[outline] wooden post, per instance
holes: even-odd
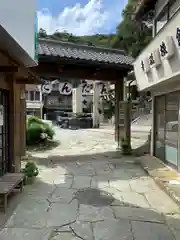
[[[15,83],[15,75],[13,74],[9,74],[7,78],[8,83],[9,81],[10,89],[9,100],[10,122],[9,130],[10,138],[10,150],[9,155],[10,153],[9,160],[9,171],[11,172],[15,172],[16,158],[16,133],[17,135],[16,128],[16,106],[15,102],[16,98]]]
[[[124,77],[124,100],[123,98],[124,102],[124,137],[126,140],[130,150],[131,148],[131,109],[130,111],[131,107],[131,103],[132,102],[128,101],[127,96],[127,89],[126,85],[127,79],[128,78]]]
[[[93,101],[93,128],[99,128],[100,122],[99,106],[100,94],[100,87],[101,87],[99,83],[100,82],[94,82],[94,86]]]
[[[126,140],[130,150],[131,148],[131,115],[130,111],[131,107],[131,103],[129,101],[125,101],[124,104],[124,124],[125,122],[124,127],[124,137]]]
[[[119,109],[120,93],[120,81],[116,81],[115,84],[115,140],[118,144],[119,134]]]
[[[123,138],[124,132],[123,134],[124,130],[120,125],[120,101],[124,100],[123,99],[123,95],[124,89],[123,80],[121,79],[118,81],[116,81],[115,86],[115,140],[118,144],[118,149],[120,146],[120,141],[122,136]]]
[[[25,96],[21,96],[20,101],[20,124],[21,128],[20,130],[21,136],[20,140],[21,148],[21,156],[25,156],[26,152],[26,101]],[[21,91],[25,93],[25,84],[22,84],[21,87]]]
[[[9,97],[10,107],[9,105],[10,115],[10,152],[9,171],[12,172],[18,172],[20,171],[21,163],[21,156],[25,154],[25,103],[25,99],[21,99],[21,91],[25,88],[24,84],[21,85],[16,83],[16,79],[14,74],[9,74],[7,81],[9,82],[9,86],[10,92]]]

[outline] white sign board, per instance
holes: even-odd
[[[70,95],[72,92],[72,84],[68,82],[60,82],[59,85],[59,91],[61,95]]]
[[[52,89],[52,84],[48,84],[50,83],[46,84],[45,84],[41,86],[41,90],[43,94],[47,94],[51,93]]]
[[[3,126],[4,122],[4,110],[3,105],[0,105],[0,126]]]
[[[67,96],[72,94],[73,87],[72,83],[68,82],[59,82],[59,92],[61,95],[65,95]],[[93,94],[93,84],[85,83],[83,83],[79,86],[82,90],[81,89],[83,97],[84,96]],[[41,90],[43,94],[47,94],[51,93],[51,92],[53,88],[53,84],[56,84],[57,82],[57,80],[56,80],[52,82],[48,82],[42,85],[41,86]],[[107,94],[107,86],[103,83],[101,83],[99,87],[100,87],[101,96],[102,95]]]
[[[67,82],[60,82],[59,85],[59,91],[61,95],[68,95],[72,94],[73,85],[71,83]],[[82,92],[83,97],[85,95],[90,95],[92,92],[93,88],[93,84],[92,84],[85,83],[81,84]],[[101,89],[101,94],[106,94],[107,92],[106,85],[102,83],[100,87]]]

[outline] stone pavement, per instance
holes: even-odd
[[[60,146],[54,149],[47,152],[36,152],[32,153],[34,157],[35,156],[39,158],[45,158],[51,156],[55,156],[80,155],[86,154],[88,151],[88,154],[101,153],[109,151],[115,151],[117,147],[117,145],[114,140],[114,130],[110,129],[97,129],[87,129],[83,130],[81,129],[77,130],[61,129],[59,127],[55,127],[56,135],[56,139],[60,142]],[[132,138],[132,142],[133,148],[137,148],[142,145],[146,142],[148,137],[148,133],[144,133],[138,133],[136,134],[136,138]]]
[[[36,182],[31,186],[26,186],[21,201],[0,232],[0,239],[5,240],[100,240],[176,240],[180,239],[180,211],[178,206],[172,200],[169,196],[165,194],[137,163],[133,157],[120,157],[111,147],[106,149],[102,153],[103,143],[102,136],[100,133],[99,138],[99,144],[96,142],[96,147],[92,148],[93,144],[89,142],[90,148],[84,152],[79,148],[79,154],[66,156],[60,156],[58,162],[58,156],[56,150],[42,159],[38,160],[40,172]],[[77,131],[76,134],[77,142],[85,136],[83,132]],[[73,131],[71,136],[69,132],[72,141],[75,137]],[[87,136],[84,142],[90,141]],[[75,150],[78,151],[78,143]],[[94,137],[99,136],[94,133]],[[93,132],[91,136],[93,140]]]
[[[158,159],[147,154],[138,158],[137,159],[146,172],[152,177],[159,186],[163,189],[175,200],[179,206],[180,204],[180,173],[176,171],[169,166],[168,166]]]

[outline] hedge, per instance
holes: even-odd
[[[26,144],[29,145],[37,145],[35,144],[46,142],[46,141],[51,139],[52,140],[55,134],[55,133],[51,126],[48,125],[50,124],[45,123],[40,119],[36,117],[32,116],[27,119],[26,134]]]

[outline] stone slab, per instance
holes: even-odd
[[[95,223],[93,224],[94,234],[95,240],[133,240],[133,237],[131,231],[131,226],[130,221],[126,220],[117,220],[114,219],[110,220],[106,220],[102,222]]]
[[[122,192],[119,194],[122,198],[122,200],[126,206],[127,205],[137,207],[146,208],[150,208],[150,206],[144,195],[134,192]]]
[[[170,213],[177,213],[179,212],[179,208],[177,204],[163,191],[160,188],[158,191],[154,191],[147,193],[145,193],[146,198],[151,206],[151,208],[156,209],[160,212],[167,214]],[[163,198],[163,202],[162,204],[162,200]]]
[[[170,215],[166,215],[166,220],[168,225],[174,230],[180,231],[180,214],[172,214]]]
[[[89,176],[74,176],[74,180],[72,186],[72,188],[78,189],[85,188],[89,188],[91,184],[91,177]]]
[[[83,166],[79,166],[75,165],[74,167],[70,166],[69,167],[67,163],[67,168],[70,174],[80,176],[94,176],[96,174],[94,169],[91,165]]]
[[[175,240],[179,240],[180,238],[180,231],[174,231],[174,234],[173,232],[175,239]]]
[[[46,204],[42,202],[38,202],[38,203],[30,201],[32,200],[30,197],[29,201],[24,202],[20,203],[18,207],[16,209],[13,214],[9,219],[6,224],[6,227],[28,228],[41,228],[46,227],[46,218],[47,210],[49,205],[48,202]]]
[[[56,233],[52,235],[55,235],[51,237],[51,240],[80,240],[80,239],[72,234],[73,233],[67,232],[62,232],[60,233]]]
[[[80,221],[91,222],[101,221],[107,219],[112,219],[114,218],[113,211],[110,207],[96,207],[84,205],[81,204],[79,210],[79,216],[78,218]]]
[[[174,240],[173,234],[172,233],[168,227],[167,225],[154,223],[142,222],[137,222],[133,221],[132,224],[132,229],[134,236],[135,239],[140,240]]]
[[[92,188],[97,188],[102,189],[109,186],[109,178],[111,177],[105,176],[94,176],[93,178],[92,176],[91,187]]]
[[[36,198],[37,199],[41,198],[42,199],[40,200],[45,199],[55,190],[56,186],[52,184],[48,184],[44,181],[46,181],[46,179],[43,179],[43,182],[39,182],[38,179],[32,184],[34,185],[29,185],[25,187],[24,191],[24,195],[28,196],[28,198],[30,194],[31,196]]]
[[[38,240],[49,240],[50,235],[52,230],[50,229],[34,229],[16,228],[5,228],[0,231],[0,239],[3,240],[33,240],[31,239]]]
[[[151,179],[148,175],[147,177],[141,177],[138,179],[136,179],[130,180],[130,186],[132,190],[133,191],[139,193],[144,193],[154,191],[158,191],[159,189],[159,188],[152,178]]]
[[[110,180],[109,184],[111,188],[112,187],[120,191],[126,192],[127,190],[127,192],[132,191],[130,187],[129,181],[125,180],[119,180],[118,178],[116,179],[115,179]]]
[[[164,191],[169,194],[169,196],[173,199],[180,205],[180,184],[176,185],[173,184],[174,181],[178,181],[178,183],[180,179],[180,175],[178,172],[171,168],[155,157],[153,157],[149,155],[147,155],[137,158],[137,160],[148,174],[149,174]]]
[[[110,174],[112,169],[110,168],[108,163],[103,163],[105,164],[95,164],[97,165],[93,164],[93,166],[97,175],[106,175]]]
[[[116,218],[127,219],[129,220],[142,221],[152,222],[163,223],[165,222],[165,218],[160,214],[152,209],[135,208],[125,207],[121,207],[115,206],[111,208],[114,210],[114,211]]]
[[[72,224],[71,223],[71,228],[72,228],[74,233],[82,239],[92,240],[94,239],[92,229],[92,227],[90,223],[80,222],[78,221],[76,222]]]
[[[54,181],[53,183],[57,186],[59,187],[63,187],[70,188],[72,186],[73,182],[73,176],[69,175],[59,175]]]
[[[76,221],[78,208],[78,204],[76,200],[73,200],[70,204],[54,203],[52,203],[50,208],[46,216],[47,226],[48,227],[58,227],[72,223]]]
[[[53,193],[49,198],[48,196],[48,201],[50,201],[52,203],[70,203],[74,197],[75,190],[69,188],[57,187]]]

